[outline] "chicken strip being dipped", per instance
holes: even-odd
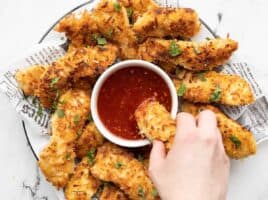
[[[37,92],[37,96],[39,97],[41,103],[45,108],[49,108],[53,103],[59,94],[59,93],[63,93],[65,88],[68,88],[72,81],[76,81],[80,78],[84,77],[88,77],[90,79],[94,79],[101,73],[109,66],[115,62],[117,55],[117,48],[113,45],[109,44],[104,46],[97,46],[90,48],[80,48],[75,50],[68,53],[64,56],[56,61],[51,65],[47,67],[45,72],[41,78]]]
[[[154,187],[151,181],[148,176],[147,171],[144,167],[132,154],[121,148],[110,143],[105,143],[104,145],[98,148],[97,154],[95,159],[95,163],[91,169],[92,175],[101,180],[114,183],[117,186],[132,200],[144,200],[142,199],[151,200],[157,199],[159,198],[154,196]]]
[[[148,11],[141,16],[135,23],[133,26],[133,29],[137,35],[140,40],[143,40],[149,37],[163,38],[168,36],[174,38],[182,37],[183,38],[188,39],[192,37],[199,32],[201,24],[199,18],[197,14],[194,10],[187,8],[157,8]]]
[[[58,188],[64,187],[67,183],[70,175],[73,173],[75,164],[74,159],[75,159],[74,144],[79,132],[83,127],[88,116],[90,111],[90,99],[89,95],[86,91],[80,90],[69,90],[60,97],[58,107],[57,105],[57,110],[53,115],[51,121],[52,131],[52,135],[49,144],[44,148],[40,154],[39,159],[39,166],[41,170],[47,179],[51,183]]]
[[[238,43],[233,40],[229,39],[222,39],[218,38],[201,42],[185,41],[170,40],[158,39],[149,39],[145,42],[139,47],[139,58],[151,62],[161,62],[173,64],[175,69],[178,65],[186,69],[194,71],[210,70],[215,68],[223,64],[230,58],[232,54],[238,47]]]
[[[188,112],[194,115],[197,115],[199,110],[205,109],[209,109],[215,112],[216,114],[219,129],[221,133],[225,150],[228,156],[235,159],[243,158],[253,154],[256,152],[256,143],[252,133],[251,133],[236,122],[228,117],[216,107],[210,105],[206,106],[197,106],[193,104],[188,104],[184,103],[182,106],[182,112]],[[145,101],[137,110],[135,113],[136,120],[141,134],[152,139],[157,139],[165,142],[167,149],[170,149],[175,132],[176,126],[174,121],[172,124],[170,115],[165,107],[154,101]]]
[[[255,99],[252,89],[249,85],[244,79],[237,75],[231,75],[227,74],[219,73],[213,71],[197,73],[193,73],[183,70],[181,70],[177,75],[177,79],[172,79],[178,92],[178,96],[181,96],[182,98],[195,103],[211,103],[215,102],[221,104],[234,106],[245,105],[253,103]]]
[[[92,198],[93,196],[97,191],[101,183],[100,181],[96,179],[91,175],[90,170],[91,165],[89,164],[88,159],[87,157],[84,157],[80,163],[76,166],[74,172],[72,176],[68,182],[66,187],[65,190],[65,196],[66,200],[88,200]]]

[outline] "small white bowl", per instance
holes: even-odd
[[[141,147],[150,144],[150,141],[146,139],[132,140],[122,138],[117,136],[108,130],[100,119],[97,108],[97,103],[100,90],[103,84],[107,78],[115,72],[121,69],[134,66],[136,67],[140,67],[148,69],[154,72],[160,76],[164,80],[168,87],[171,95],[172,104],[171,109],[171,116],[175,119],[177,113],[178,107],[178,99],[176,89],[172,81],[166,73],[162,69],[155,65],[151,63],[145,61],[139,60],[126,60],[128,61],[123,61],[115,64],[107,69],[98,79],[93,89],[91,99],[91,109],[92,117],[98,129],[103,135],[107,139],[113,143],[121,146],[128,147]]]

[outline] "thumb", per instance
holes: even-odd
[[[150,154],[149,171],[153,170],[160,167],[165,159],[166,155],[165,147],[162,141],[154,140],[153,143],[153,147]]]

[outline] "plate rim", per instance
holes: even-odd
[[[42,36],[39,40],[38,43],[39,44],[41,44],[46,38],[53,29],[59,22],[61,20],[68,15],[82,7],[94,2],[96,0],[89,0],[73,8],[66,13],[52,24]],[[39,159],[36,152],[34,150],[28,135],[28,134],[24,119],[23,121],[22,119],[22,125],[25,137],[32,153],[36,160],[39,161]],[[219,37],[211,28],[205,21],[200,18],[199,19],[201,23],[211,34],[214,38],[218,38]]]

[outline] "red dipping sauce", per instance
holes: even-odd
[[[97,102],[98,113],[102,122],[109,131],[118,136],[127,139],[141,139],[141,137],[138,133],[137,125],[134,114],[138,106],[145,100],[153,97],[163,105],[170,111],[171,109],[171,95],[168,87],[164,80],[160,76],[154,72],[150,70],[140,67],[129,67],[118,70],[106,79],[100,90]]]

